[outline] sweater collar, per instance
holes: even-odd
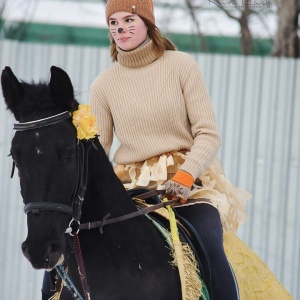
[[[131,51],[124,51],[118,47],[117,46],[118,55],[117,57],[118,61],[122,66],[130,68],[138,68],[143,67],[155,61],[155,60],[160,57],[154,52],[153,48],[153,44],[152,40],[149,40],[149,42]]]

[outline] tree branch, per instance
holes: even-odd
[[[197,34],[200,38],[201,42],[201,49],[206,52],[207,51],[207,47],[205,39],[200,29],[200,26],[197,17],[195,13],[195,9],[192,3],[192,0],[185,0],[187,6],[192,17],[193,21],[196,26]]]
[[[214,0],[218,5],[219,3],[218,7],[227,14],[227,16],[231,18],[237,20],[235,21],[239,21],[239,18],[238,18],[230,13],[228,10],[223,7],[222,8],[222,4],[220,0]]]

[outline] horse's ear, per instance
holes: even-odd
[[[15,114],[15,109],[21,101],[22,100],[23,92],[23,88],[21,84],[13,73],[10,67],[6,66],[2,72],[1,79],[2,90],[4,99],[8,109]]]
[[[50,84],[49,82],[50,90],[50,96],[56,99],[61,102],[59,104],[63,106],[68,110],[72,110],[74,106],[74,93],[73,86],[70,79],[68,75],[65,71],[60,68],[53,66],[50,69],[51,73]]]

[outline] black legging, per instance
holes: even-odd
[[[234,300],[238,299],[238,294],[234,277],[224,251],[223,242],[223,230],[218,210],[214,207],[208,204],[198,204],[196,205],[181,207],[176,209],[178,213],[194,226],[202,240],[206,249],[210,263],[211,269],[211,280],[212,300]]]

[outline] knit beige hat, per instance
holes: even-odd
[[[106,6],[106,20],[108,25],[108,23],[109,17],[113,14],[117,12],[123,11],[132,13],[144,18],[154,24],[155,24],[155,20],[152,0],[108,0]]]

